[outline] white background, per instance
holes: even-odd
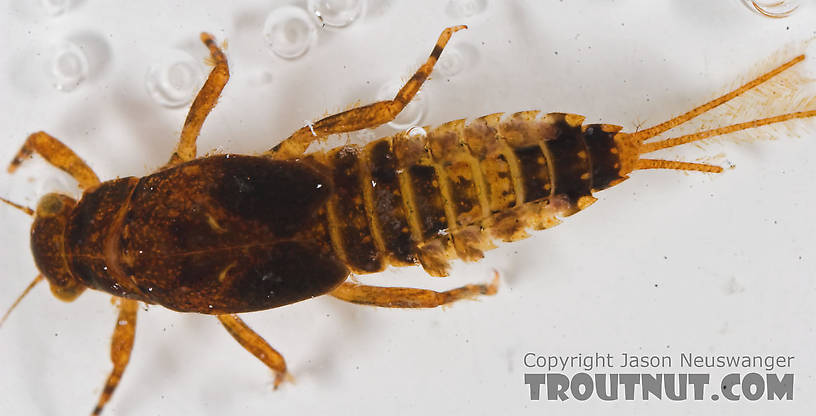
[[[443,289],[490,279],[493,266],[504,273],[499,295],[435,310],[389,310],[351,305],[326,297],[245,316],[246,321],[284,354],[297,381],[272,392],[270,372],[232,340],[213,317],[171,312],[155,305],[140,313],[133,359],[106,413],[122,415],[229,414],[528,414],[802,414],[816,404],[816,362],[813,356],[815,224],[813,219],[816,137],[805,135],[737,144],[726,141],[676,151],[681,161],[722,154],[712,162],[737,167],[721,175],[636,172],[629,181],[601,193],[595,205],[555,228],[489,252],[485,261],[467,266],[457,262],[449,279],[428,278],[419,268],[396,270],[362,278],[366,283]],[[150,173],[170,157],[187,109],[167,109],[155,104],[144,90],[145,73],[156,55],[187,44],[203,59],[206,49],[193,43],[202,29],[228,39],[232,78],[203,129],[198,149],[250,153],[267,149],[309,120],[376,98],[380,85],[406,79],[426,57],[442,28],[466,22],[472,28],[456,34],[449,45],[475,55],[466,69],[451,78],[437,75],[422,88],[428,111],[423,125],[496,112],[536,109],[586,114],[588,122],[620,123],[628,131],[662,121],[721,93],[782,46],[814,36],[816,7],[808,3],[788,19],[774,20],[752,13],[738,1],[489,1],[486,11],[470,18],[451,18],[443,1],[370,1],[368,13],[348,29],[321,32],[317,45],[299,60],[285,61],[267,52],[260,34],[263,18],[283,1],[81,1],[60,17],[45,16],[31,1],[11,0],[0,8],[3,45],[0,55],[0,161],[9,160],[28,134],[43,128],[74,148],[104,179]],[[521,359],[526,351],[544,354],[611,353],[662,354],[700,353],[793,355],[796,380],[794,402],[599,401],[531,402]],[[109,341],[116,315],[107,294],[88,292],[69,305],[54,299],[43,284],[26,299],[0,331],[0,415],[75,415],[90,412],[109,370]],[[6,308],[37,273],[28,248],[29,218],[12,209],[0,208],[4,247],[0,253],[0,308]],[[104,45],[95,74],[68,94],[52,89],[42,64],[53,41],[79,37]],[[61,173],[35,159],[13,176],[2,174],[0,193],[33,207],[41,193],[56,189],[77,190]]]

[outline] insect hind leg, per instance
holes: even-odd
[[[325,137],[331,134],[350,132],[369,128],[373,128],[393,120],[413,98],[430,75],[445,46],[454,32],[468,28],[464,25],[447,27],[440,35],[430,55],[424,64],[419,68],[408,82],[402,87],[393,100],[378,102],[333,115],[298,130],[285,140],[264,154],[278,160],[292,159],[301,156],[312,142],[321,137]]]
[[[277,389],[280,384],[284,381],[293,379],[287,371],[287,367],[283,356],[276,350],[272,347],[259,335],[241,320],[237,315],[232,314],[230,315],[218,315],[217,317],[224,327],[237,342],[245,349],[251,353],[260,360],[275,373],[274,387]]]
[[[111,397],[119,383],[129,361],[134,342],[136,320],[138,309],[138,302],[133,300],[125,299],[120,299],[119,309],[119,313],[112,338],[110,357],[114,367],[109,376],[104,387],[97,404],[91,415],[100,415],[104,407]]]
[[[167,165],[171,165],[194,159],[196,155],[196,142],[203,124],[207,116],[215,106],[222,91],[230,77],[227,59],[224,53],[217,45],[213,36],[207,33],[201,33],[200,38],[210,51],[210,57],[214,66],[208,78],[197,95],[191,106],[184,124],[176,150],[171,156]]]
[[[472,284],[442,292],[424,289],[397,287],[378,287],[345,282],[329,294],[341,300],[357,304],[396,308],[431,308],[448,304],[463,299],[468,299],[483,295],[494,295],[498,289],[499,275],[496,271],[494,278],[490,284]]]

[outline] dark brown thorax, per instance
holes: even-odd
[[[87,192],[75,206],[67,197],[55,198],[62,204],[58,215],[37,216],[31,242],[40,271],[60,287],[89,287],[127,298],[158,304],[180,311],[221,314],[272,308],[326,293],[346,278],[347,270],[333,255],[325,224],[325,202],[331,192],[331,184],[317,172],[300,163],[274,161],[259,157],[224,155],[193,160],[142,178],[123,178],[105,182]]]

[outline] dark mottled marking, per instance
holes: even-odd
[[[408,171],[414,191],[414,198],[422,233],[422,237],[427,239],[437,236],[439,232],[448,228],[447,220],[444,207],[444,202],[439,185],[438,177],[434,166],[418,165],[413,165]]]
[[[603,131],[601,124],[592,124],[586,126],[584,133],[584,138],[588,146],[591,159],[592,169],[592,182],[594,191],[599,191],[608,188],[612,182],[619,180],[624,178],[620,174],[620,160],[618,154],[612,152],[616,147],[614,137],[616,133]]]
[[[524,202],[529,202],[539,200],[547,197],[551,194],[552,188],[549,171],[546,159],[540,146],[537,145],[533,146],[529,146],[513,149],[519,164],[520,174],[524,189]]]
[[[245,311],[268,309],[292,303],[327,292],[346,278],[348,271],[335,257],[323,253],[318,246],[302,242],[281,242],[242,248],[225,248],[219,253],[195,253],[174,259],[180,263],[178,279],[183,287],[194,288],[198,291],[211,294],[212,314],[222,310]],[[163,291],[154,295],[173,309],[184,310],[195,306],[183,304],[183,299],[161,299],[179,295],[174,291]],[[213,279],[212,274],[227,270],[222,281]]]
[[[383,139],[373,143],[367,148],[369,168],[372,182],[374,212],[378,220],[386,249],[394,260],[399,264],[409,265],[417,262],[415,243],[412,238],[410,228],[404,208],[403,199],[397,174],[397,160],[391,146],[391,140]]]
[[[356,148],[344,147],[332,153],[333,175],[335,194],[333,201],[335,214],[342,244],[348,262],[353,269],[368,272],[375,272],[384,269],[382,255],[377,251],[369,224],[363,192],[359,159]]]
[[[132,192],[137,185],[138,179],[133,177],[128,177],[102,183],[99,187],[85,194],[72,213],[65,229],[65,243],[69,266],[76,277],[89,287],[106,291],[121,296],[122,289],[117,290],[110,278],[106,261],[100,254],[105,252],[105,241],[110,232],[119,234],[120,230],[110,230],[111,226],[120,209],[127,204]]]
[[[497,156],[483,159],[480,164],[491,212],[495,213],[505,209],[514,207],[516,204],[516,198],[512,176],[509,165],[505,156],[499,153]]]
[[[470,212],[479,207],[479,201],[475,183],[470,179],[463,176],[451,176],[450,174],[456,172],[451,168],[448,173],[450,181],[451,197],[454,204],[454,210],[457,215]]]
[[[101,252],[101,245],[104,238],[98,231],[98,224],[108,224],[127,200],[138,179],[131,177],[104,182],[92,192],[86,193],[77,205],[72,213],[66,233],[66,239],[72,243],[75,254],[83,253],[94,254]]]
[[[584,141],[580,127],[571,127],[564,120],[557,121],[555,125],[558,129],[558,134],[554,140],[542,142],[542,146],[547,146],[552,159],[555,178],[555,188],[552,194],[562,194],[567,196],[572,204],[575,204],[580,197],[591,195],[592,182],[590,161],[587,146]]]
[[[430,55],[436,59],[438,59],[440,56],[443,50],[443,46],[437,45],[435,45]]]
[[[310,214],[314,212],[318,206],[322,205],[331,193],[330,184],[326,179],[302,163],[277,161],[264,158],[246,156],[230,155],[226,157],[214,157],[200,160],[202,176],[212,176],[214,189],[211,195],[217,199],[223,207],[241,218],[259,221],[273,229],[276,236],[283,237],[291,235],[301,229],[301,224],[311,219]]]

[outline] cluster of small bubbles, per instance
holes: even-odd
[[[403,109],[394,120],[388,123],[389,126],[398,130],[405,130],[413,126],[419,125],[425,114],[427,105],[422,92],[418,92],[414,97]],[[377,96],[379,100],[392,100],[402,86],[401,82],[393,81],[382,85]]]
[[[315,42],[317,37],[317,27],[307,11],[299,7],[293,6],[284,6],[275,9],[268,15],[264,24],[263,35],[268,49],[277,56],[287,59],[295,59],[306,53]]]
[[[308,7],[323,26],[339,27],[346,27],[353,23],[362,13],[364,5],[364,0],[308,0]]]
[[[789,16],[800,7],[799,0],[780,0],[768,1],[742,0],[743,4],[752,10],[764,16],[771,18],[783,18]]]
[[[483,12],[487,7],[487,0],[449,0],[446,11],[451,17],[458,18],[468,18]]]
[[[72,42],[63,41],[54,46],[49,65],[49,70],[53,82],[53,86],[58,90],[67,92],[72,90],[79,86],[88,76],[89,70],[89,65],[87,56],[82,49]]]
[[[47,14],[53,16],[57,16],[63,14],[70,6],[71,0],[40,0],[41,5]]]
[[[191,102],[201,85],[203,74],[201,68],[190,54],[179,50],[167,51],[166,56],[161,61],[150,66],[147,71],[145,83],[148,94],[159,104],[165,107],[174,108],[183,106]]]

